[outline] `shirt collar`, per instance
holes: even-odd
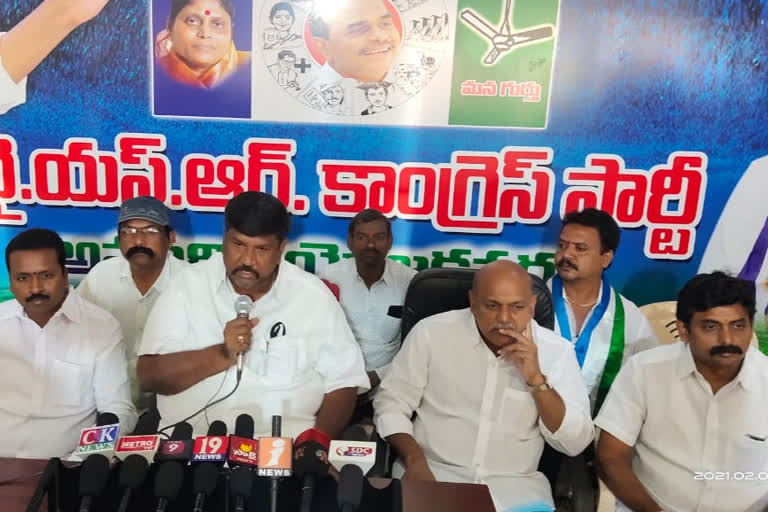
[[[218,294],[225,294],[226,298],[231,298],[233,304],[236,299],[239,295],[234,288],[226,273],[226,269],[223,262],[223,256],[221,252],[211,257],[214,266],[213,271],[218,276],[214,282],[218,282],[216,289]],[[290,263],[281,258],[277,277],[268,292],[257,300],[257,302],[268,297],[273,296],[278,300],[284,299],[289,300],[289,297],[283,297],[281,291],[285,288],[284,284],[286,280],[287,267]]]
[[[381,282],[386,285],[393,281],[392,276],[392,270],[391,265],[392,263],[387,256],[385,260],[385,268],[381,276],[377,281],[373,283],[374,285]],[[354,271],[357,280],[363,283],[363,279],[360,275],[357,269],[356,262],[354,258],[350,258]]]
[[[62,315],[72,322],[80,323],[81,315],[79,300],[79,296],[72,285],[69,285],[67,296],[59,309],[54,314],[51,318]],[[13,298],[8,302],[12,301],[2,318],[23,318],[27,317],[26,313],[22,305],[17,299]]]
[[[169,251],[167,256],[161,273],[150,288],[147,293],[151,292],[154,288],[160,292],[164,291],[170,279],[170,273],[171,259],[175,257],[171,251]],[[129,262],[123,257],[121,257],[120,274],[121,279],[128,280],[135,289],[136,285],[132,275]]]
[[[740,383],[745,389],[750,390],[758,389],[760,382],[760,376],[757,374],[755,358],[758,356],[754,347],[750,346],[743,360],[742,367],[734,380]],[[697,371],[689,343],[685,342],[680,342],[682,346],[677,365],[677,376],[682,380]]]

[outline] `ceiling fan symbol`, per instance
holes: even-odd
[[[526,29],[518,32],[513,32],[511,20],[514,0],[506,0],[501,26],[497,29],[493,27],[482,17],[469,7],[461,10],[460,17],[465,24],[489,41],[492,47],[482,60],[484,64],[490,66],[495,64],[502,55],[522,46],[531,43],[545,40],[553,37],[554,29],[553,25],[543,25]]]

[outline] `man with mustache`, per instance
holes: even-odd
[[[551,488],[546,478],[537,468],[545,442],[557,450],[570,455],[578,454],[592,441],[594,432],[587,393],[573,350],[569,343],[551,331],[542,327],[533,319],[536,300],[529,274],[515,262],[501,260],[486,265],[477,272],[469,296],[471,308],[442,313],[421,320],[408,335],[382,383],[374,403],[377,429],[395,448],[400,456],[393,470],[393,476],[411,479],[488,484],[498,511],[518,507],[523,510],[554,510]]]
[[[388,311],[390,306],[403,304],[408,286],[416,271],[387,257],[393,242],[390,220],[377,210],[367,209],[360,212],[350,221],[347,237],[347,246],[353,255],[352,259],[344,259],[325,268],[319,275],[340,288],[340,302],[353,333],[362,350],[372,391],[377,387],[387,370],[392,359],[400,348],[400,320],[389,316]],[[370,400],[371,396],[362,396],[355,415],[356,419],[373,416]]]
[[[254,417],[256,435],[270,435],[272,415],[282,415],[282,435],[292,437],[314,427],[337,439],[353,410],[358,387],[369,388],[362,356],[338,302],[326,285],[319,278],[282,259],[291,223],[285,205],[271,195],[253,191],[242,193],[230,200],[224,212],[225,227],[221,253],[184,270],[161,296],[150,314],[139,351],[138,376],[143,390],[156,393],[163,427],[184,420],[189,421],[198,435],[206,433],[209,420],[224,420],[232,432],[238,414],[247,413]],[[235,304],[245,296],[253,302],[241,317],[236,313]],[[237,370],[238,354],[243,354],[242,374]]]
[[[106,259],[96,264],[78,286],[77,291],[81,296],[108,311],[117,318],[120,323],[125,343],[132,397],[137,408],[142,411],[153,406],[154,396],[140,391],[136,375],[137,349],[149,314],[158,298],[167,288],[172,279],[189,264],[171,255],[170,250],[176,240],[176,233],[171,225],[170,210],[155,197],[143,196],[127,200],[121,206],[118,221],[118,238],[120,250],[123,257]]]
[[[612,262],[619,244],[620,230],[615,220],[605,212],[594,208],[567,213],[563,219],[555,256],[556,274],[550,282],[556,314],[555,331],[572,342],[589,392],[594,416],[596,414],[619,368],[633,354],[658,344],[653,329],[638,307],[611,287],[605,272]]]
[[[768,396],[768,359],[750,344],[755,310],[755,287],[753,283],[718,272],[696,275],[685,284],[678,295],[676,317],[682,342],[653,348],[631,358],[619,373],[595,422],[600,429],[597,457],[600,474],[617,499],[617,511],[693,511],[722,512],[748,509],[765,494],[768,477],[768,418],[765,407]]]
[[[6,247],[5,258],[10,280],[10,287],[15,299],[0,304],[0,414],[0,457],[45,458],[67,456],[77,445],[81,429],[94,425],[97,412],[110,412],[118,415],[121,432],[131,432],[136,422],[136,412],[131,402],[124,351],[119,324],[109,313],[81,298],[68,284],[64,243],[55,232],[45,229],[30,229],[15,236]]]

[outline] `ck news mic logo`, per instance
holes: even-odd
[[[82,430],[78,446],[76,450],[75,454],[85,454],[114,449],[119,431],[119,424],[113,424],[104,426],[85,429]]]
[[[268,476],[283,477],[291,476],[292,446],[292,442],[291,438],[260,438],[258,445],[258,476]]]

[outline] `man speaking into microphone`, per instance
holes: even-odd
[[[362,355],[338,303],[320,279],[282,259],[290,227],[290,217],[284,205],[274,197],[260,192],[245,192],[232,199],[225,208],[225,227],[221,253],[183,271],[159,299],[149,317],[140,347],[137,374],[143,390],[158,393],[157,404],[165,426],[183,420],[210,403],[208,410],[189,419],[198,436],[207,430],[205,417],[221,419],[233,430],[238,414],[247,413],[254,417],[256,435],[269,435],[272,414],[283,417],[283,435],[293,437],[312,426],[335,438],[340,433],[354,408],[358,387],[369,388]],[[238,357],[242,358],[242,375],[238,380]],[[218,403],[214,403],[236,389],[235,393]],[[249,308],[242,296],[247,296],[252,302]]]

